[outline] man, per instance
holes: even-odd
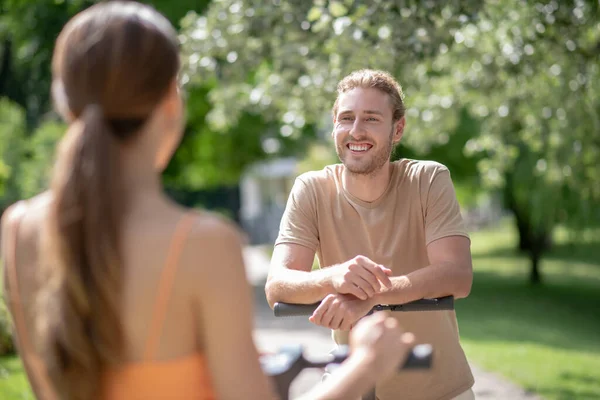
[[[333,137],[341,163],[298,176],[291,191],[276,242],[266,289],[267,298],[271,306],[278,301],[296,303],[323,302],[308,320],[318,325],[331,328],[337,344],[347,343],[350,328],[376,304],[400,304],[419,299],[453,295],[456,299],[468,296],[473,281],[469,237],[464,227],[449,170],[437,162],[408,160],[389,161],[392,150],[402,137],[405,125],[402,88],[390,75],[382,71],[359,70],[344,78],[338,85],[338,95],[333,108]],[[432,312],[393,313],[404,329],[414,333],[419,342],[432,344],[434,348],[434,364],[429,372],[401,372],[377,384],[377,397],[381,400],[418,400],[473,399],[473,377],[459,341],[455,311]],[[321,269],[310,272],[316,251]]]

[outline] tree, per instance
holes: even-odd
[[[598,3],[590,1],[535,3],[519,0],[505,2],[487,2],[477,22],[463,26],[455,35],[456,45],[447,53],[436,58],[430,66],[441,76],[432,81],[433,85],[449,82],[459,88],[459,96],[482,121],[481,134],[466,143],[465,151],[484,155],[478,165],[485,186],[503,191],[506,206],[513,212],[520,235],[520,247],[528,252],[531,262],[530,282],[541,282],[540,258],[547,249],[553,229],[560,222],[578,230],[600,219],[598,208],[600,201],[600,117],[599,77],[600,27],[598,23]]]
[[[23,162],[26,174],[22,183],[23,195],[28,196],[44,187],[47,180],[47,171],[51,170],[55,145],[66,127],[57,121],[51,109],[50,89],[51,79],[51,59],[56,38],[67,21],[77,13],[97,2],[92,0],[65,0],[61,1],[47,0],[0,0],[0,96],[11,100],[11,106],[4,111],[8,112],[15,109],[12,103],[19,105],[24,111],[26,125],[13,130],[5,129],[5,134],[16,140],[17,136],[30,137],[31,140],[19,157],[12,157],[12,164],[3,165],[0,158],[0,182],[9,168],[14,169]],[[148,2],[167,16],[177,28],[179,21],[190,9],[200,13],[207,7],[209,0],[154,0]],[[177,181],[173,176],[177,168],[171,168],[166,181]],[[207,91],[192,91],[191,95],[207,96]],[[197,104],[202,103],[204,98],[190,99]],[[11,191],[10,201],[15,200],[17,192]],[[201,116],[195,118],[193,109],[191,115],[194,121],[200,120]],[[190,136],[194,136],[194,129],[188,129]],[[191,139],[186,141],[193,144],[197,139]],[[193,179],[188,179],[193,183],[198,183]],[[6,118],[7,123],[14,120]],[[191,153],[184,149],[182,153]],[[184,161],[187,157],[180,156]]]
[[[0,96],[7,97],[24,108],[26,111],[29,134],[41,119],[51,108],[50,93],[51,72],[50,68],[52,54],[56,38],[67,21],[77,13],[99,1],[92,0],[0,0]],[[209,0],[153,0],[144,2],[152,5],[168,17],[177,28],[180,19],[190,10],[201,12],[208,6]]]
[[[23,156],[23,134],[25,130],[25,114],[23,109],[16,104],[4,98],[0,97],[0,215],[8,205],[20,198],[20,192],[18,184],[20,171],[19,167],[19,163]]]
[[[56,154],[57,144],[63,136],[67,129],[67,125],[55,118],[48,118],[40,124],[27,141],[24,146],[24,150],[27,156],[21,159],[20,168],[21,173],[19,182],[20,194],[22,198],[29,198],[39,193],[49,186],[53,166]]]
[[[0,65],[0,96],[5,96],[17,103],[26,110],[28,130],[36,125],[39,118],[51,108],[49,95],[51,74],[50,67],[54,42],[60,31],[68,19],[84,8],[94,3],[90,0],[39,1],[31,0],[2,0],[0,4],[0,54],[2,58]]]
[[[476,13],[480,1],[451,1],[444,4],[432,1],[373,1],[366,4],[356,1],[282,1],[266,2],[222,0],[212,2],[205,15],[189,14],[181,21],[181,33],[185,66],[182,79],[188,86],[203,85],[208,81],[214,86],[210,93],[212,108],[206,119],[214,132],[225,132],[246,113],[262,115],[267,123],[274,122],[278,127],[277,131],[265,132],[257,138],[282,151],[302,138],[307,125],[313,124],[318,128],[326,128],[327,115],[333,103],[336,84],[342,76],[357,68],[372,67],[384,69],[403,77],[408,84],[408,91],[416,90],[411,81],[415,74],[414,68],[418,61],[436,54],[444,43],[453,41],[447,31],[458,27]],[[413,145],[426,144],[425,140],[410,138]]]

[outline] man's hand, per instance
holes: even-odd
[[[375,304],[372,299],[362,300],[350,294],[341,294],[331,294],[325,297],[309,319],[313,323],[317,325],[332,329],[349,330],[355,323],[369,312]]]
[[[344,263],[327,269],[330,274],[333,288],[337,293],[344,294],[351,294],[362,300],[370,298],[375,294],[381,292],[381,284],[388,288],[393,287],[389,277],[393,271],[374,262],[368,258],[363,256],[357,256],[352,259]]]

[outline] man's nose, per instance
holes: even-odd
[[[357,137],[361,136],[364,132],[364,127],[363,123],[360,119],[356,118],[349,133],[351,135],[349,136]]]

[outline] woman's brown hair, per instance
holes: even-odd
[[[60,144],[51,185],[52,201],[43,231],[42,259],[45,273],[40,295],[39,324],[37,332],[38,344],[52,383],[60,399],[91,399],[98,396],[102,371],[107,367],[123,361],[124,335],[121,320],[121,308],[123,273],[119,243],[122,210],[121,185],[119,178],[119,148],[138,134],[156,107],[165,98],[179,71],[179,52],[176,33],[166,18],[149,6],[133,2],[107,2],[95,5],[78,14],[64,27],[57,40],[52,62],[54,100],[57,107],[72,123]]]

